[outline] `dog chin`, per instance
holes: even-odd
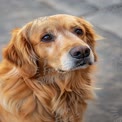
[[[86,63],[88,64],[84,63],[79,65],[76,65],[69,69],[58,69],[59,74],[60,73],[64,73],[76,70],[83,69],[84,69],[90,66],[91,65],[93,65],[93,63],[89,62],[91,63]]]

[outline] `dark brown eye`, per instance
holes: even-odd
[[[41,40],[41,41],[46,42],[50,42],[54,40],[54,36],[51,34],[47,34],[43,36]]]
[[[80,36],[81,35],[83,35],[83,30],[81,29],[76,29],[75,28],[74,33]]]

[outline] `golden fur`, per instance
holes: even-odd
[[[83,114],[85,110],[87,105],[86,100],[93,98],[92,91],[92,81],[90,77],[91,72],[94,68],[92,64],[83,69],[79,69],[66,72],[65,73],[57,71],[57,68],[60,68],[61,63],[59,59],[64,54],[70,49],[75,46],[80,45],[84,45],[86,44],[90,46],[93,52],[96,61],[97,59],[95,51],[95,40],[97,36],[89,23],[82,18],[80,18],[68,15],[57,15],[48,17],[39,18],[27,24],[20,29],[15,29],[12,33],[12,37],[8,46],[4,49],[3,56],[3,60],[0,65],[0,122],[83,122]],[[48,43],[41,42],[40,39],[47,31],[55,33],[55,35],[63,35],[56,39],[56,41]],[[84,32],[84,36],[78,37],[72,33],[72,29],[74,25],[80,27]]]

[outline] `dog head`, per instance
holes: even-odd
[[[13,31],[13,35],[9,45],[8,46],[5,50],[4,53],[4,57],[10,62],[17,67],[25,74],[30,77],[31,76],[35,75],[39,67],[41,63],[46,61],[46,65],[47,65],[56,71],[61,71],[66,72],[71,70],[75,70],[89,67],[91,65],[97,60],[97,58],[95,50],[95,40],[97,36],[93,29],[91,24],[82,18],[74,17],[76,16],[64,15],[56,15],[47,17],[41,18],[39,18],[29,23],[22,28],[21,29],[17,29]]]

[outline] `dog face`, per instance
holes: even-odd
[[[96,35],[93,29],[92,28],[91,24],[84,20],[84,19],[73,16],[67,15],[56,15],[48,17],[40,18],[39,18],[29,23],[22,28],[22,29],[14,31],[14,33],[11,41],[7,49],[6,49],[4,54],[5,58],[17,66],[20,67],[26,72],[28,71],[28,74],[32,74],[32,72],[36,72],[37,68],[36,59],[40,62],[44,62],[46,58],[47,64],[47,65],[57,71],[64,71],[66,72],[71,70],[75,70],[81,68],[87,68],[88,66],[93,64],[96,60],[96,55],[94,47],[95,47],[95,41]]]

